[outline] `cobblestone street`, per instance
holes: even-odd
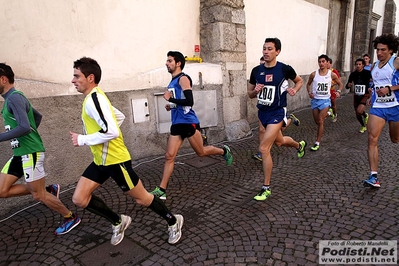
[[[253,128],[253,134],[244,139],[233,142],[217,143],[216,147],[225,144],[230,146],[234,159],[232,166],[227,167],[222,157],[199,158],[190,150],[186,153],[181,152],[176,161],[175,170],[168,187],[166,203],[171,210],[184,216],[183,236],[178,244],[172,246],[167,243],[168,234],[166,222],[151,211],[141,207],[125,196],[111,179],[95,193],[115,210],[133,217],[132,223],[125,233],[125,238],[121,244],[113,247],[109,242],[112,232],[110,224],[104,219],[75,207],[71,200],[75,184],[62,188],[60,197],[72,210],[76,210],[82,218],[81,224],[66,235],[56,237],[52,234],[62,219],[43,205],[34,203],[9,210],[9,214],[0,217],[0,230],[2,237],[0,241],[0,265],[86,265],[317,265],[319,261],[318,244],[320,240],[399,240],[398,218],[399,214],[399,146],[390,142],[387,126],[380,137],[379,148],[380,161],[379,165],[380,189],[363,188],[362,182],[369,174],[367,155],[367,133],[358,133],[360,126],[356,119],[352,104],[353,93],[337,100],[338,120],[335,124],[328,117],[325,124],[325,130],[319,150],[315,152],[310,150],[315,140],[317,130],[309,107],[294,113],[301,121],[299,128],[293,125],[283,132],[298,141],[304,140],[308,143],[305,156],[299,160],[295,149],[275,146],[271,149],[274,165],[271,184],[272,196],[262,203],[252,200],[263,184],[262,163],[253,159],[251,155],[257,151],[258,141],[257,128]],[[149,192],[159,184],[163,168],[163,157],[134,161],[135,169]]]

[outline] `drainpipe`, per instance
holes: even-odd
[[[203,61],[201,57],[187,57],[186,55],[185,60],[188,61],[192,61],[200,63],[202,63],[202,61]]]

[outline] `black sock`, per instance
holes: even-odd
[[[119,215],[111,210],[105,203],[103,200],[93,195],[88,205],[85,209],[86,209],[91,212],[105,218],[110,221],[113,225],[118,225],[121,221],[121,219]]]
[[[176,223],[176,219],[174,216],[168,209],[162,200],[161,201],[158,197],[154,196],[154,198],[152,202],[149,207],[150,209],[159,215],[166,220],[169,226],[173,225]]]
[[[225,147],[223,147],[223,152],[224,150],[223,156],[226,155],[227,151]]]
[[[159,191],[160,190],[164,193],[166,193],[166,189],[159,187]]]

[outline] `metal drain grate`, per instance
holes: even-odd
[[[151,255],[151,253],[142,248],[125,237],[125,238],[120,244],[116,246],[112,246],[109,242],[107,242],[99,246],[80,255],[78,258],[85,266],[96,265],[135,265],[147,257]]]
[[[213,196],[214,198],[223,202],[237,206],[240,206],[248,202],[253,198],[255,192],[244,189],[245,188],[240,188],[240,186],[238,185],[230,185],[226,187],[219,193],[218,193]]]

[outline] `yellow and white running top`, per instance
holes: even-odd
[[[84,127],[84,135],[78,135],[78,145],[81,146],[86,145],[90,146],[91,151],[94,157],[94,163],[97,165],[102,165],[106,166],[125,162],[131,159],[130,155],[125,145],[120,127],[125,117],[121,112],[112,106],[108,98],[105,94],[99,87],[95,87],[86,97],[82,105],[82,119]]]

